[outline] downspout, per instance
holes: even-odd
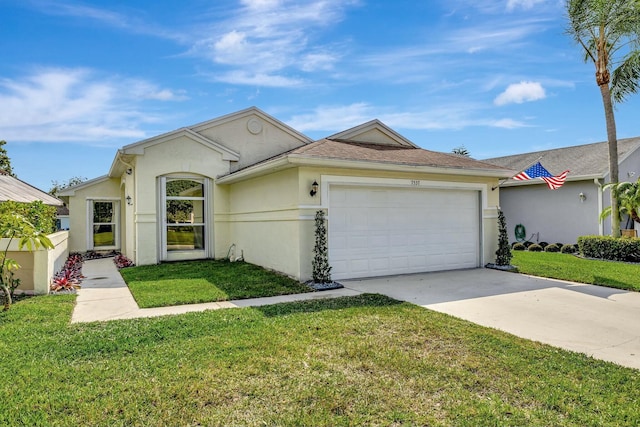
[[[603,210],[603,195],[604,195],[602,182],[600,182],[598,178],[594,178],[594,183],[598,188],[598,195],[597,199],[598,203],[598,227],[599,235],[602,236],[604,235],[604,222],[599,219],[600,214]]]

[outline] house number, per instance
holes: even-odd
[[[420,180],[412,180],[410,181],[411,185],[412,186],[420,186]]]

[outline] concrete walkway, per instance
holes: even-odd
[[[232,308],[269,305],[284,302],[357,295],[361,292],[344,288],[336,290],[270,297],[240,300],[143,309],[139,308],[126,284],[123,280],[111,258],[85,261],[83,265],[83,273],[85,277],[79,290],[71,321],[73,323],[152,317],[226,308]]]

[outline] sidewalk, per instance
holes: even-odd
[[[83,265],[83,274],[85,278],[79,291],[71,321],[73,323],[152,317],[218,309],[268,305],[277,303],[358,295],[362,292],[344,288],[336,290],[240,300],[185,305],[143,309],[139,308],[127,286],[110,257],[101,259],[85,261]]]

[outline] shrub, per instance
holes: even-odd
[[[574,254],[576,251],[575,245],[570,244],[566,244],[562,246],[560,252],[563,253],[570,254]]]
[[[6,201],[1,203],[0,204],[0,215],[9,214],[18,214],[24,217],[33,226],[36,231],[46,234],[50,234],[56,230],[55,222],[56,218],[56,207],[46,205],[40,201],[36,201],[29,203],[24,203],[12,201]]]
[[[524,244],[516,242],[513,246],[512,249],[512,250],[517,251],[524,251],[526,248]]]
[[[545,252],[554,252],[552,253],[560,252],[561,246],[560,246],[556,244],[548,244],[544,249]]]
[[[511,250],[508,241],[507,225],[506,220],[502,210],[498,209],[499,238],[499,243],[497,251],[495,252],[496,256],[496,260],[495,264],[499,266],[509,266],[512,258]]]
[[[530,241],[526,241],[522,244],[526,247],[524,248],[530,248],[528,247],[534,244],[534,243]]]
[[[563,245],[564,247],[564,244],[560,242],[556,242],[555,245],[557,245],[560,249]]]
[[[640,261],[640,238],[615,238],[608,236],[581,236],[578,240],[579,250],[582,255],[589,258],[597,258],[618,261],[636,262]]]
[[[541,252],[543,251],[543,247],[538,244],[532,244],[528,247],[528,251],[535,252]]]
[[[114,258],[113,260],[117,268],[120,269],[133,266],[135,265],[134,262],[125,256],[121,254],[117,254]]]
[[[538,244],[544,249],[549,245],[549,243],[545,241],[543,241]]]

